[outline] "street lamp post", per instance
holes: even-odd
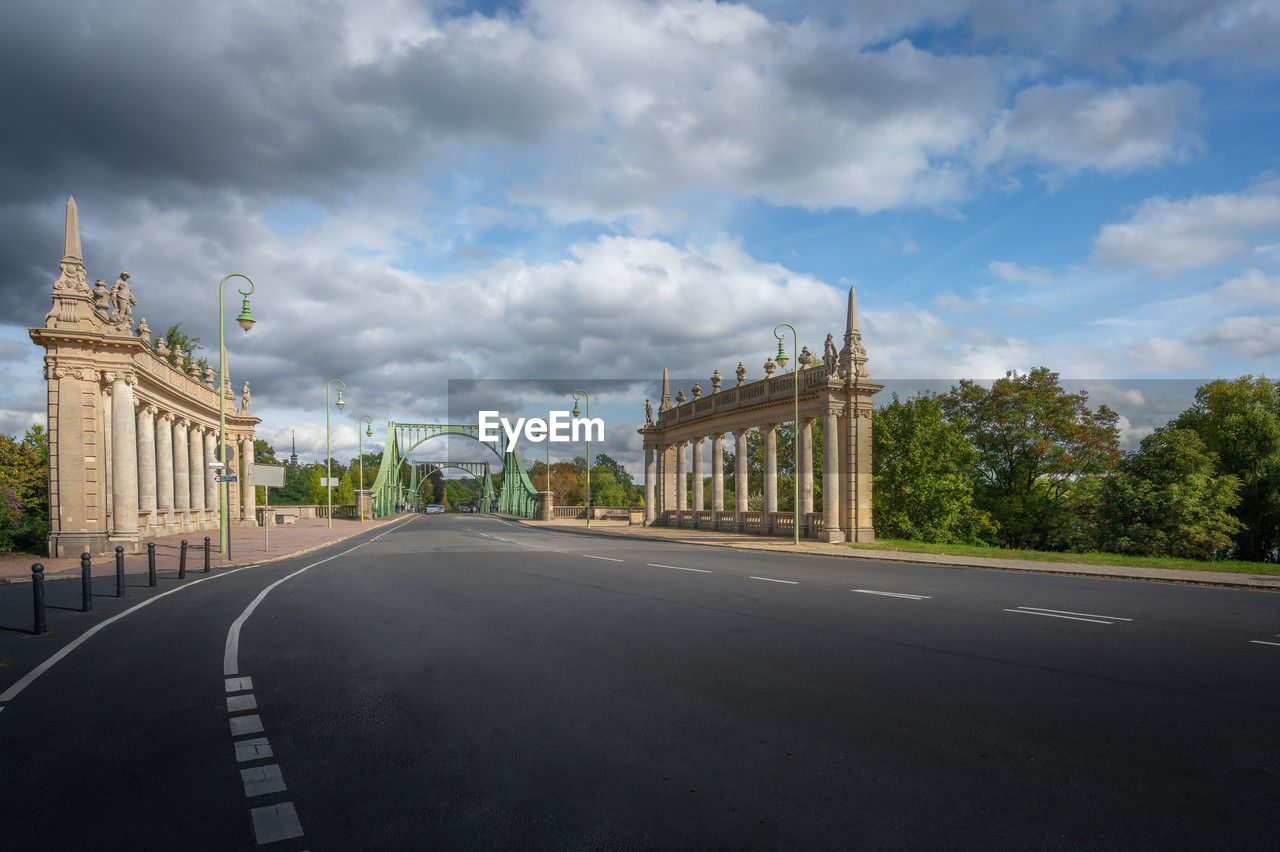
[[[585,390],[579,389],[573,392],[572,396],[576,402],[572,413],[575,418],[580,415],[578,400],[582,399],[585,404],[585,415],[587,419],[586,442],[586,525],[589,530],[591,517],[590,460],[590,432],[589,395]]]
[[[368,415],[364,415],[359,419],[361,424],[368,422],[367,432],[362,432],[358,431],[358,448],[360,479],[360,495],[357,497],[360,504],[360,520],[362,524],[364,520],[364,500],[363,465],[362,436],[365,435],[372,437],[372,418]]]
[[[327,527],[332,529],[332,487],[331,464],[329,395],[330,387],[335,384],[339,385],[338,397],[335,403],[336,407],[340,409],[345,405],[342,395],[342,391],[345,387],[345,383],[339,379],[331,379],[326,384],[326,488],[327,510]]]
[[[793,377],[795,424],[793,446],[793,472],[794,544],[798,546],[799,542],[800,514],[799,491],[799,470],[798,453],[800,441],[800,423],[798,409],[799,361],[792,369]],[[793,351],[798,349],[798,340],[795,328],[791,324],[784,322],[775,326],[773,333],[778,342],[778,352],[774,359],[784,370],[789,359],[783,347],[783,336],[778,330],[785,327],[791,330],[793,335]]]
[[[256,321],[250,313],[248,296],[254,292],[255,286],[252,280],[240,273],[232,273],[223,277],[219,283],[219,318],[218,322],[219,334],[219,352],[220,356],[218,386],[217,391],[219,402],[219,432],[217,456],[222,463],[221,473],[224,478],[220,484],[219,496],[220,549],[229,559],[229,480],[225,479],[230,468],[225,437],[225,390],[227,370],[224,327],[223,288],[227,280],[237,277],[242,278],[249,283],[249,290],[236,289],[243,296],[242,309],[236,320],[246,334]]]

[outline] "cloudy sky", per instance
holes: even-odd
[[[216,282],[230,271],[255,279],[254,331],[227,330],[234,380],[250,379],[263,437],[284,448],[296,428],[300,456],[324,452],[324,380],[343,378],[351,404],[334,418],[335,456],[355,455],[355,417],[429,422],[450,416],[449,381],[496,380],[511,401],[530,379],[526,404],[545,410],[565,383],[606,386],[607,450],[634,465],[644,398],[665,365],[684,386],[745,362],[752,379],[773,349],[773,324],[789,320],[812,349],[842,327],[844,292],[856,285],[873,378],[896,380],[986,378],[1043,364],[1107,397],[1136,424],[1172,382],[1280,371],[1280,5],[1266,0],[1011,2],[948,0],[698,0],[488,0],[217,0],[6,0],[0,7],[0,230],[0,431],[13,434],[45,419],[41,356],[25,329],[42,321],[59,266],[65,198],[77,197],[89,281],[130,270],[141,314],[157,330],[177,322],[216,349]]]

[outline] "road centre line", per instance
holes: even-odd
[[[1107,615],[1050,609],[1038,607],[1022,606],[1017,609],[1064,615],[1071,615],[1105,619],[1113,621],[1132,621],[1132,619]]]
[[[617,558],[589,555],[591,554],[580,554],[586,558],[590,558],[600,560],[616,562],[623,562],[624,560]]]
[[[793,585],[798,584],[798,581],[794,581],[756,576],[750,576],[749,579],[785,584],[791,584]]]
[[[1115,622],[1094,618],[1087,618],[1068,615],[1056,614],[1049,612],[1043,612],[1024,609],[1005,609],[1006,612],[1025,614],[1063,619],[1089,622],[1109,625]]]
[[[1256,644],[1273,646],[1280,647],[1280,642],[1274,642],[1259,640],[1250,640],[1251,644]]]
[[[872,590],[860,589],[852,589],[851,592],[874,595],[915,600],[925,600],[930,599],[930,596]]]
[[[689,572],[704,573],[714,573],[709,570],[659,564],[651,563],[647,563],[648,567],[658,567]]]

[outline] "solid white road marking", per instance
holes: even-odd
[[[1259,640],[1250,640],[1252,644],[1259,644],[1264,645],[1275,646],[1280,647],[1280,642],[1274,642]]]
[[[252,693],[226,697],[227,712],[239,712],[257,709],[256,698]]]
[[[237,762],[245,762],[273,757],[273,753],[268,740],[263,737],[238,741],[234,743]]]
[[[657,567],[690,572],[705,573],[713,573],[712,571],[704,569],[689,568],[685,567],[666,565],[662,564],[648,563],[648,567]]]
[[[749,579],[785,584],[798,584],[798,581],[787,580],[756,576],[750,576]]]
[[[1112,624],[1115,622],[1093,618],[1085,618],[1081,617],[1022,609],[1005,609],[1006,612],[1025,614],[1071,620],[1083,621],[1087,622],[1103,624]]]
[[[589,558],[607,561],[618,562],[623,562],[624,560],[617,558],[598,556],[587,554],[582,554],[585,558]]]
[[[293,804],[290,801],[276,805],[251,809],[250,813],[257,845],[260,845],[303,836],[303,832]]]
[[[1064,615],[1084,616],[1084,617],[1104,619],[1115,621],[1132,621],[1132,619],[1107,615],[1050,609],[1038,607],[1022,606],[1017,609],[1028,611],[1034,611]]]
[[[915,600],[921,600],[930,599],[930,596],[912,594],[860,589],[852,589],[851,592],[874,595]]]
[[[282,773],[278,764],[261,765],[240,770],[246,797],[252,797],[285,791],[287,789],[282,777]]]
[[[158,600],[203,582],[229,576],[251,566],[242,566],[195,580],[190,581],[185,584],[147,599],[91,628],[54,654],[42,664],[38,666],[0,695],[0,703],[9,702],[51,667],[98,632],[107,626]]]
[[[241,716],[229,718],[230,729],[232,736],[239,736],[254,733],[262,733],[264,729],[260,716],[256,714]]]

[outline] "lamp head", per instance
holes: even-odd
[[[786,364],[788,363],[789,359],[783,347],[782,339],[779,336],[778,341],[778,352],[774,359],[780,368],[785,368]]]
[[[575,405],[572,414],[574,417],[578,417],[581,413],[577,400],[575,398]]]
[[[246,333],[254,325],[255,320],[250,312],[249,299],[245,296],[242,302],[242,310],[237,318],[237,322]]]
[[[372,437],[372,433],[371,426],[366,430],[365,435],[369,437]]]
[[[335,404],[338,409],[342,409],[345,405],[342,395],[342,391],[343,390],[339,389],[337,399]]]

